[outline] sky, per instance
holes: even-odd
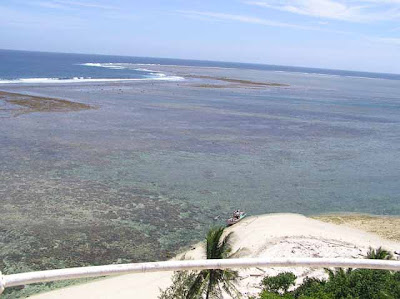
[[[400,0],[211,0],[148,0],[144,1],[128,0],[99,1],[93,0],[0,0],[0,49],[11,49],[39,51],[103,54],[242,62],[354,70],[377,72],[400,73]]]

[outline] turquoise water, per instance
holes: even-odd
[[[0,269],[7,273],[28,269],[39,269],[130,261],[166,259],[182,247],[200,238],[209,226],[223,222],[233,209],[241,208],[251,215],[273,212],[294,212],[308,214],[336,212],[359,212],[400,215],[400,159],[400,83],[398,75],[371,74],[323,70],[154,59],[30,53],[26,61],[24,52],[12,53],[20,66],[36,57],[36,63],[26,70],[21,67],[14,70],[6,52],[1,52],[0,60],[9,62],[7,69],[0,63],[1,90],[56,97],[93,105],[99,109],[65,113],[28,113],[16,116],[0,105],[0,192],[1,196],[0,223]],[[288,84],[281,87],[256,87],[244,84],[230,84],[212,77]],[[84,79],[119,79],[100,81]]]

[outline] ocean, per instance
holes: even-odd
[[[31,103],[10,101],[0,97],[0,162],[0,268],[5,273],[83,265],[168,259],[183,247],[201,239],[210,226],[224,223],[233,209],[241,208],[251,215],[281,212],[312,214],[354,212],[400,216],[400,75],[264,65],[169,59],[31,52],[0,50],[0,91],[61,99],[88,105],[94,108],[76,111],[39,109]]]
[[[142,66],[146,65],[153,66],[157,65],[174,66],[185,66],[214,68],[250,69],[264,71],[289,72],[337,76],[343,76],[367,78],[376,78],[396,80],[400,80],[400,74],[388,74],[322,69],[299,67],[223,62],[158,58],[134,57],[76,54],[53,53],[3,50],[0,49],[0,84],[13,83],[68,83],[91,82],[129,80],[178,80],[181,78],[173,78],[163,77],[162,74],[143,68],[134,66],[140,65]]]

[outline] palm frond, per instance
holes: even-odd
[[[225,280],[224,282],[223,280],[222,286],[223,290],[232,298],[240,298],[241,296],[241,294],[234,284],[230,281],[229,280]]]
[[[239,276],[239,272],[234,270],[226,269],[227,270],[223,270],[223,279],[229,281],[235,281],[237,280]]]
[[[204,283],[205,279],[203,272],[202,270],[197,276],[193,283],[192,284],[187,294],[186,299],[192,299],[199,298],[202,292],[202,287]]]
[[[249,252],[248,249],[244,248],[238,248],[235,252],[228,254],[230,255],[226,258],[238,258],[242,256],[243,255],[244,255]]]
[[[224,227],[218,227],[211,229],[208,233],[206,239],[206,251],[207,259],[217,259],[221,258],[220,255],[220,249],[219,251],[221,237],[223,233],[224,229]]]
[[[232,236],[233,232],[230,232],[229,234],[225,236],[218,247],[218,255],[222,258],[228,258],[232,249]]]
[[[197,273],[193,271],[189,281],[189,279],[185,279],[186,285],[186,290],[183,296],[187,299],[196,299],[203,298],[204,294],[208,298],[222,298],[224,292],[233,298],[238,298],[240,294],[235,285],[238,279],[238,273],[239,272],[227,269],[206,269]],[[239,254],[240,249],[232,254],[232,232],[223,237],[225,227],[217,227],[210,230],[206,237],[205,251],[207,259],[222,259],[232,257]],[[169,292],[168,294],[174,295],[176,293]]]
[[[387,260],[393,259],[393,255],[388,251],[380,247],[376,249],[374,249],[370,247],[368,252],[366,258],[370,259],[374,259]]]

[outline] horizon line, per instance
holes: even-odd
[[[360,70],[350,70],[342,69],[317,67],[313,66],[285,65],[264,63],[232,61],[220,60],[200,59],[168,57],[150,56],[120,55],[122,54],[101,54],[97,53],[77,52],[60,52],[52,51],[36,50],[14,49],[0,48],[0,51],[6,51],[29,52],[33,52],[53,54],[85,55],[106,56],[113,56],[129,58],[145,58],[162,59],[173,60],[192,61],[203,62],[226,63],[234,64],[253,65],[271,66],[282,67],[289,67],[302,69],[327,70],[348,72],[355,73],[379,74],[386,75],[394,75],[400,76],[400,73],[370,71]]]

